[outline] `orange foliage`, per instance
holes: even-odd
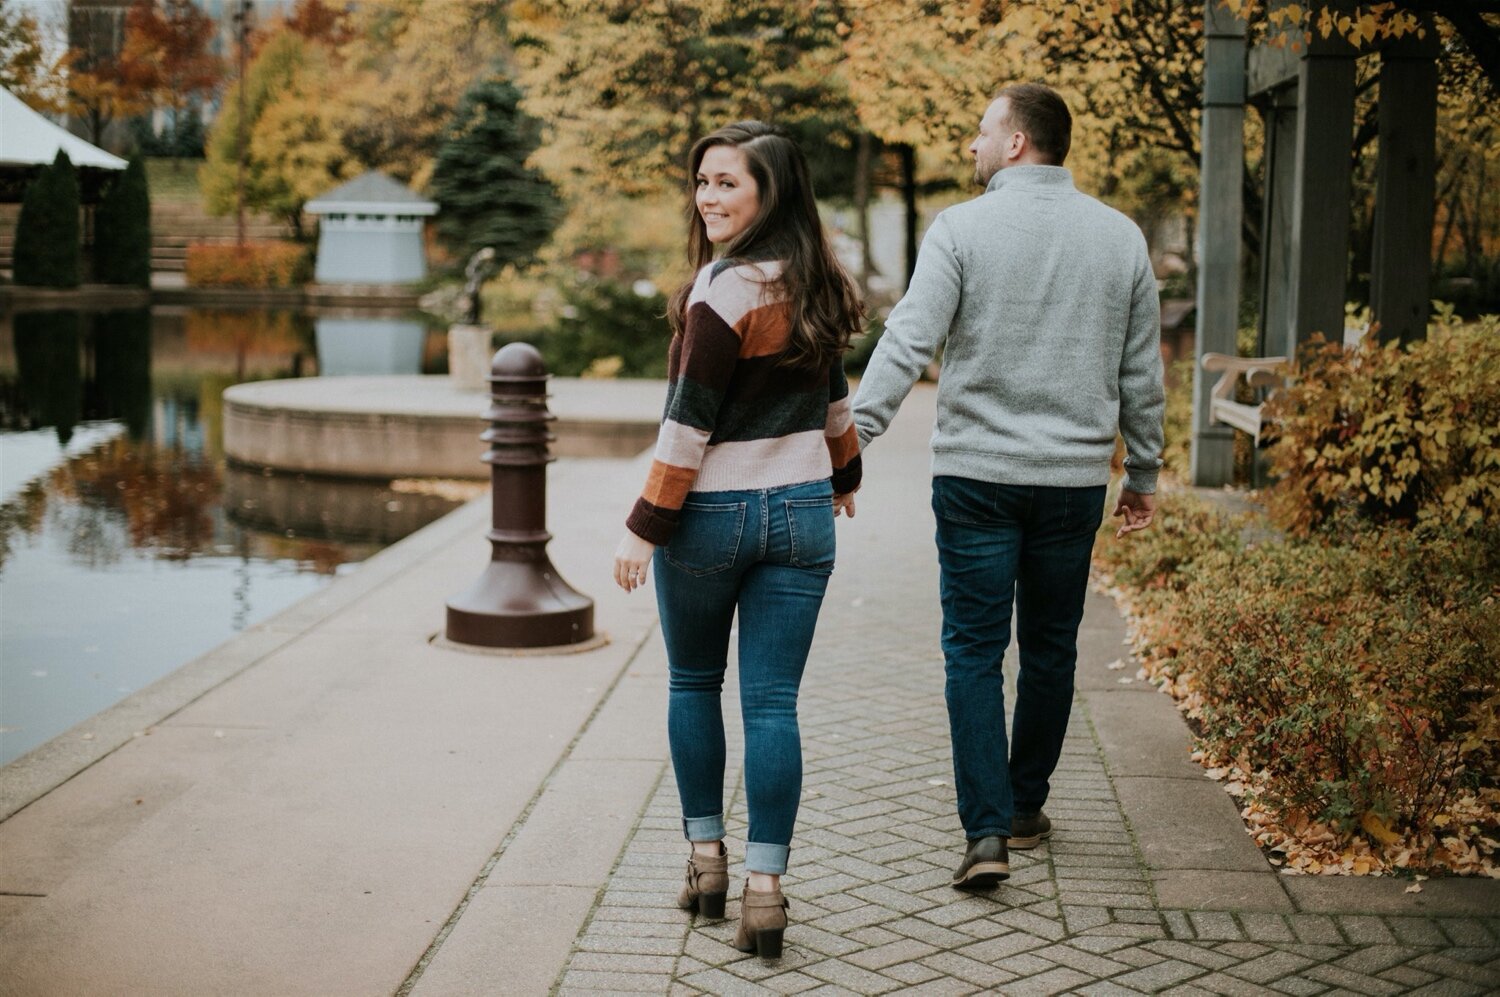
[[[253,287],[257,288],[290,287],[307,282],[311,275],[311,263],[307,249],[294,243],[273,241],[247,241],[244,245],[222,244],[195,244],[188,247],[186,261],[186,277],[189,285],[199,287]]]

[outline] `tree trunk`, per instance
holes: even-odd
[[[909,288],[915,268],[918,249],[918,231],[919,217],[917,203],[916,160],[914,147],[908,144],[902,144],[897,147],[901,171],[901,187],[905,212],[905,287]]]
[[[857,142],[853,199],[858,227],[861,256],[859,282],[862,290],[868,294],[869,279],[874,268],[871,245],[869,214],[872,137],[867,131],[860,131]]]

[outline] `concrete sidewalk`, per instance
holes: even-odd
[[[485,562],[486,502],[469,506],[385,552],[331,588],[243,636],[131,705],[70,764],[70,744],[51,746],[52,769],[29,780],[33,800],[0,825],[0,994],[533,994],[590,990],[670,993],[1135,993],[1486,993],[1500,988],[1500,883],[1432,880],[1410,895],[1401,881],[1279,877],[1244,836],[1231,799],[1186,758],[1187,733],[1168,699],[1107,665],[1125,655],[1123,624],[1110,601],[1091,595],[1081,640],[1078,702],[1049,809],[1059,830],[1047,847],[1014,856],[1014,877],[991,896],[962,896],[946,885],[959,851],[943,697],[926,451],[933,391],[919,386],[889,434],[872,448],[856,520],[840,523],[840,555],[803,692],[805,792],[786,890],[792,904],[785,959],[767,963],[729,948],[734,921],[698,922],[672,905],[684,855],[664,734],[665,666],[650,592],[625,596],[608,583],[609,560],[646,461],[559,461],[551,475],[552,560],[574,586],[594,596],[607,648],[566,657],[498,657],[433,647],[446,597],[467,586]],[[730,846],[745,835],[737,753],[730,759]]]

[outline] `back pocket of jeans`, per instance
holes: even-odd
[[[665,558],[677,568],[696,576],[710,575],[728,569],[735,561],[743,530],[747,506],[745,502],[713,504],[688,501],[684,503],[679,523],[664,551]]]
[[[793,565],[810,568],[831,568],[834,562],[836,545],[832,499],[826,496],[811,498],[786,499],[786,504],[790,542],[790,560]]]

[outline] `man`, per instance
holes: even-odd
[[[1125,517],[1118,536],[1150,526],[1162,443],[1163,386],[1157,290],[1143,235],[1127,217],[1077,190],[1063,164],[1070,145],[1071,115],[1057,93],[1037,83],[1006,87],[986,111],[970,150],[984,195],[940,213],[924,238],[910,286],[892,313],[860,385],[853,409],[861,448],[884,432],[915,380],[943,347],[932,465],[943,618],[942,640],[959,813],[969,845],[952,883],[962,889],[990,888],[1009,876],[1008,848],[1033,848],[1052,833],[1043,811],[1071,709],[1078,626],[1082,617],[1093,539],[1101,521],[1117,430],[1126,443],[1126,477],[1113,514]],[[1015,607],[1020,664],[1012,737],[1006,741],[1002,664]]]

